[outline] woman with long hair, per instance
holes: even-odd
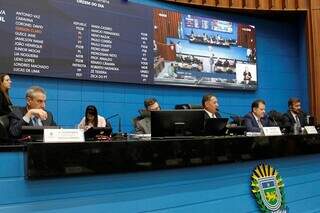
[[[9,89],[10,91],[12,81],[11,80],[9,75],[7,74],[0,74],[0,116],[8,114],[12,111],[12,103],[9,96]]]
[[[106,127],[106,122],[105,118],[99,115],[98,114],[96,107],[92,105],[88,105],[85,112],[85,117],[83,117],[83,118],[77,128],[84,129],[85,131],[92,127]]]

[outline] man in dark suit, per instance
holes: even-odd
[[[141,117],[140,115],[139,118],[134,119],[135,131],[136,134],[151,134],[151,118],[150,111],[158,111],[160,110],[160,106],[156,99],[154,98],[149,98],[144,101],[145,111],[144,109],[141,113]]]
[[[12,137],[17,138],[21,137],[22,130],[22,126],[56,126],[56,123],[54,121],[53,116],[51,112],[45,110],[46,98],[46,93],[44,89],[40,87],[36,86],[32,86],[27,90],[26,95],[26,102],[27,102],[25,107],[16,107],[13,112],[9,114],[9,133]]]
[[[256,100],[252,103],[251,108],[251,112],[250,112],[244,116],[245,125],[247,129],[248,132],[261,132],[262,128],[265,127],[272,126],[271,122],[269,120],[265,114],[265,104],[264,100]]]
[[[306,118],[301,109],[301,103],[300,99],[296,98],[290,98],[288,101],[288,106],[289,110],[283,116],[283,126],[286,127],[290,127],[291,130],[293,130],[293,127],[295,124],[300,127],[307,125],[307,123]]]
[[[214,95],[210,94],[206,94],[208,95],[204,95],[202,99],[202,106],[205,112],[205,119],[214,118],[221,118],[221,116],[218,111],[218,107],[219,107],[217,98]]]

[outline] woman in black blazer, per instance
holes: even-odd
[[[11,80],[9,75],[7,74],[0,74],[0,116],[8,114],[12,111],[12,103],[9,96],[9,89],[10,91],[12,81]]]

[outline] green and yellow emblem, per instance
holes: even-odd
[[[251,183],[252,191],[260,208],[262,212],[266,213],[277,212],[282,212],[282,213],[286,212],[285,203],[284,188],[284,184],[282,179],[277,171],[269,165],[262,164],[255,168],[251,177],[252,179]]]

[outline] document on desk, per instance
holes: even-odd
[[[276,127],[263,127],[263,132],[264,136],[281,136],[282,134],[280,128],[275,126]]]
[[[44,139],[43,141],[48,143],[57,142],[84,142],[84,130],[82,129],[44,129]]]
[[[317,130],[316,130],[315,126],[306,126],[304,127],[305,129],[307,134],[318,134]]]

